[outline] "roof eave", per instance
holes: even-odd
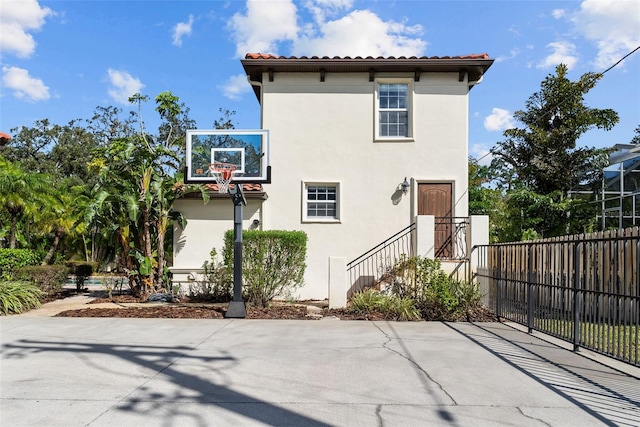
[[[408,58],[404,59],[388,58],[367,59],[348,58],[335,59],[325,58],[248,58],[241,60],[244,69],[251,81],[262,82],[264,73],[294,72],[311,73],[397,73],[401,72],[408,73],[435,73],[440,72],[467,73],[469,82],[478,81],[495,61],[487,56],[478,58]],[[256,95],[260,100],[260,88],[256,84],[253,88]]]

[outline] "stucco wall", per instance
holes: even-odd
[[[316,73],[276,73],[273,83],[264,75],[262,91],[262,128],[270,131],[270,163],[272,167],[272,183],[263,185],[268,197],[267,201],[250,200],[244,211],[244,228],[248,230],[254,218],[261,220],[261,229],[303,230],[308,234],[308,254],[305,286],[297,293],[299,298],[322,299],[328,297],[329,257],[342,257],[351,260],[407,226],[417,214],[417,184],[423,182],[453,182],[454,216],[468,216],[467,190],[468,88],[465,81],[459,82],[457,73],[443,74],[423,73],[419,82],[413,81],[413,74],[394,76],[411,79],[412,88],[413,132],[411,141],[380,142],[375,140],[375,82],[370,82],[368,73],[354,74],[327,74],[324,83]],[[183,281],[189,269],[198,270],[209,257],[210,248],[222,248],[222,237],[225,231],[233,227],[233,204],[226,199],[213,199],[206,207],[199,200],[179,200],[174,207],[183,213],[189,222],[185,230],[175,229],[174,270],[183,272],[175,277]],[[340,183],[340,221],[333,223],[303,222],[303,182]],[[411,183],[411,190],[405,196],[398,188],[406,176]],[[377,73],[376,78],[390,77]]]
[[[454,182],[454,216],[467,216],[467,168],[468,90],[466,82],[458,82],[458,74],[422,74],[420,82],[413,82],[413,142],[374,142],[375,111],[374,82],[369,82],[369,74],[327,74],[325,83],[315,73],[301,74],[276,73],[272,83],[265,74],[263,81],[262,128],[270,130],[271,146],[272,184],[264,185],[269,197],[263,208],[263,228],[268,229],[304,230],[308,235],[308,263],[305,286],[300,292],[300,298],[325,298],[327,294],[329,256],[340,256],[351,260],[409,224],[417,212],[416,184],[420,182]],[[340,223],[303,223],[302,218],[303,181],[340,183]],[[406,176],[413,184],[410,193],[404,196],[396,189]]]
[[[204,262],[210,260],[210,252],[215,247],[221,256],[224,243],[224,233],[228,230],[232,230],[234,226],[234,206],[231,198],[211,198],[206,206],[202,200],[192,199],[179,199],[174,205],[174,210],[181,212],[188,221],[186,226],[183,230],[178,224],[174,222],[174,241],[173,270],[180,271],[174,274],[174,279],[178,281],[186,280],[188,272],[200,270]],[[243,229],[253,229],[252,223],[255,219],[262,221],[262,200],[249,199],[243,210]]]

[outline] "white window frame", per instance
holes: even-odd
[[[375,80],[374,101],[375,109],[374,107],[375,139],[376,141],[389,142],[395,141],[402,142],[408,142],[413,141],[413,116],[414,112],[413,99],[413,79],[409,78],[379,78]],[[380,134],[380,112],[387,110],[380,108],[380,84],[403,84],[407,85],[407,106],[403,109],[390,109],[386,111],[407,111],[407,136],[385,136]]]
[[[307,223],[340,223],[341,214],[340,210],[341,208],[340,197],[341,193],[340,188],[340,183],[334,181],[330,182],[326,181],[302,181],[302,222]],[[313,202],[313,200],[309,200],[309,188],[313,187],[335,187],[336,191],[336,201],[322,201],[319,203],[335,203],[335,216],[308,216],[308,206],[309,202]]]

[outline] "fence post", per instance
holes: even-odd
[[[502,296],[501,287],[501,279],[503,267],[500,265],[501,261],[501,251],[502,247],[498,245],[497,250],[497,257],[495,257],[495,264],[494,268],[497,268],[498,273],[496,283],[496,315],[499,321],[501,315]]]
[[[573,272],[574,270],[573,303],[573,319],[574,323],[573,334],[573,351],[578,351],[579,348],[580,338],[580,276],[578,272],[580,267],[579,258],[579,251],[580,243],[575,241],[574,248],[574,252],[573,261],[574,265]]]
[[[527,252],[527,284],[527,323],[528,333],[532,333],[533,329],[533,290],[532,257],[532,249],[533,245],[529,244]]]

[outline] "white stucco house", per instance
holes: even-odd
[[[244,209],[244,228],[302,230],[308,234],[308,256],[304,287],[299,290],[299,299],[323,299],[328,297],[330,282],[339,276],[335,271],[423,216],[430,218],[468,218],[468,100],[470,90],[480,82],[493,61],[486,54],[450,57],[366,57],[286,57],[267,54],[248,54],[241,62],[261,108],[261,127],[270,133],[271,184],[244,186],[248,204]],[[185,198],[177,201],[174,208],[189,220],[186,229],[174,228],[173,280],[182,281],[200,269],[213,247],[222,249],[222,234],[233,227],[233,205],[228,198],[215,196],[206,206],[198,199]],[[431,237],[431,255],[435,254],[442,245]]]

